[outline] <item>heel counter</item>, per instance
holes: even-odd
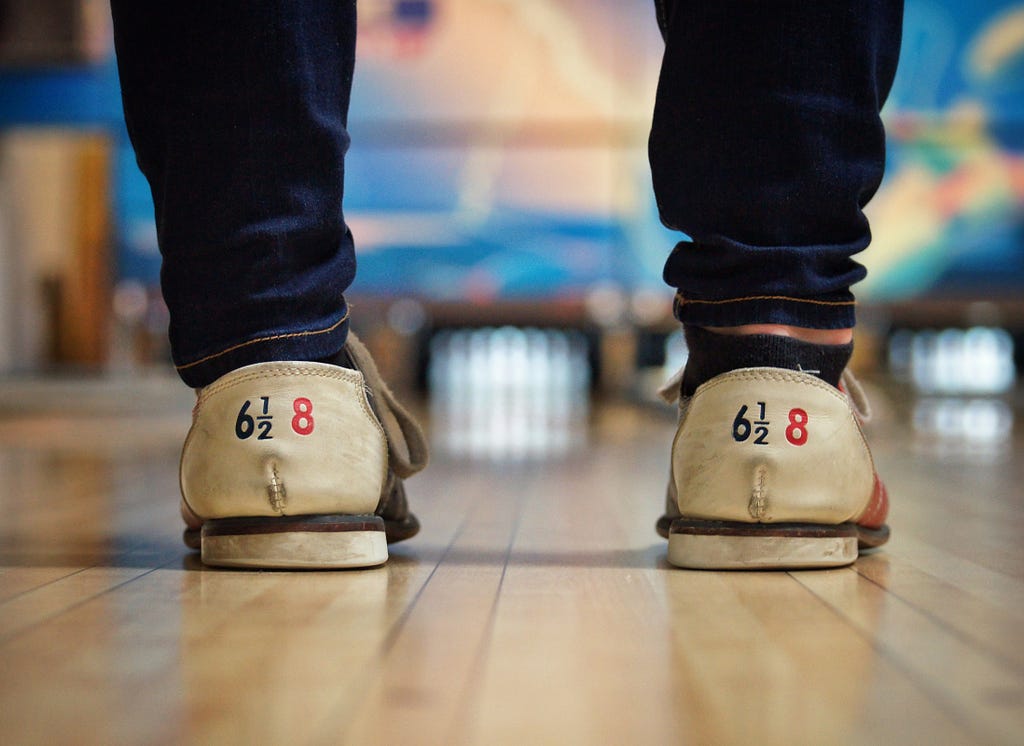
[[[805,522],[836,524],[852,520],[864,510],[871,498],[874,481],[874,467],[863,434],[844,394],[809,374],[772,368],[751,368],[720,375],[697,390],[683,416],[673,446],[672,468],[681,514],[692,518],[758,523]]]
[[[192,511],[204,518],[320,514],[372,514],[379,501],[388,468],[387,444],[384,432],[368,404],[362,373],[321,363],[263,363],[234,371],[201,391],[193,416],[193,424],[183,448],[180,470],[181,495]]]

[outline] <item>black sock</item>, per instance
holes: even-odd
[[[340,351],[332,355],[314,361],[351,369],[356,370],[358,369],[349,354],[345,346]]]
[[[683,325],[689,353],[681,388],[682,396],[691,396],[698,386],[716,376],[737,369],[753,367],[772,367],[796,370],[815,375],[834,386],[838,386],[841,375],[852,355],[853,344],[835,345],[814,344],[786,336],[766,334],[748,335],[730,335],[718,334],[696,326]]]

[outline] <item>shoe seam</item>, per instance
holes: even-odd
[[[733,381],[772,381],[807,385],[818,389],[848,404],[848,398],[846,394],[830,384],[810,374],[765,366],[767,367],[742,368],[722,374],[700,385],[694,393],[693,398],[704,392]]]
[[[877,468],[874,461],[873,454],[862,427],[850,404],[848,395],[824,381],[810,374],[778,368],[760,367],[740,369],[722,374],[701,385],[690,398],[689,406],[679,419],[676,434],[673,440],[670,470],[671,480],[675,481],[675,452],[682,439],[683,427],[691,412],[696,399],[702,394],[712,390],[718,386],[734,381],[771,381],[803,384],[818,389],[843,402],[846,406],[848,415],[858,434],[861,445],[866,455],[874,479],[878,479]],[[855,523],[871,503],[874,488],[872,484],[872,492],[868,494],[864,504],[846,520]]]
[[[217,382],[201,390],[196,413],[208,399],[244,383],[267,378],[299,376],[309,376],[355,384],[363,395],[358,397],[361,408],[371,421],[375,423],[384,439],[386,447],[387,439],[383,427],[374,413],[366,397],[365,377],[360,371],[319,363],[290,363],[286,364],[274,363],[256,364],[261,370],[251,370],[233,377],[229,380]]]
[[[339,380],[359,384],[365,380],[362,372],[324,363],[293,361],[295,362],[282,362],[260,363],[236,371],[200,390],[199,399],[201,403],[209,397],[234,387],[257,379],[296,376],[312,376],[332,380]]]
[[[363,372],[322,363],[303,362],[301,363],[263,363],[250,366],[254,368],[258,366],[261,370],[250,370],[232,377],[228,380],[222,380],[200,390],[193,417],[193,424],[198,418],[203,404],[214,395],[222,393],[238,385],[255,380],[274,377],[303,376],[312,376],[356,384],[358,389],[357,397],[360,407],[382,438],[384,449],[382,484],[386,483],[390,467],[390,460],[388,438],[383,426],[373,411],[367,397],[367,389]],[[186,437],[179,460],[179,491],[185,504],[191,512],[201,520],[206,520],[190,503],[185,495],[182,482],[184,454],[193,436],[195,427],[191,427]]]

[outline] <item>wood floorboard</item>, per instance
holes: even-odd
[[[72,567],[29,567],[16,569],[6,568],[0,568],[0,606],[22,595],[65,578],[84,569]]]
[[[1024,701],[1024,678],[1019,670],[981,649],[970,639],[955,633],[927,614],[891,596],[883,587],[869,582],[856,594],[844,593],[829,585],[825,574],[816,576],[803,573],[800,581],[838,612],[858,631],[873,642],[879,653],[908,675],[914,685],[956,722],[968,730],[979,743],[1010,743],[1020,737],[1024,723],[1021,706]]]
[[[944,628],[951,634],[966,640],[979,652],[1014,668],[1018,673],[1024,675],[1024,652],[1019,643],[1019,634],[1024,625],[1024,606],[1019,582],[1014,586],[1006,577],[992,579],[993,572],[976,573],[974,583],[958,585],[936,574],[919,569],[908,555],[889,556],[880,554],[858,562],[857,570],[863,577],[878,585],[887,596],[906,604]],[[932,556],[934,552],[928,551],[926,556]]]
[[[44,625],[50,620],[68,613],[76,607],[124,585],[153,570],[133,568],[86,568],[6,602],[0,609],[0,645],[24,632]]]
[[[175,474],[182,418],[175,414],[75,416],[0,420],[0,509],[0,725],[4,743],[621,744],[1018,743],[1024,728],[1024,544],[1024,458],[1020,438],[989,459],[923,449],[899,419],[871,435],[894,501],[892,543],[849,568],[834,571],[735,573],[688,572],[670,568],[652,526],[662,506],[673,420],[670,413],[623,404],[595,408],[586,447],[557,458],[471,460],[438,454],[428,471],[409,482],[410,497],[425,526],[419,537],[394,547],[385,569],[341,572],[256,572],[206,569],[180,543]]]
[[[475,501],[465,524],[435,569],[405,624],[379,661],[379,671],[344,737],[350,743],[450,743],[443,731],[430,735],[438,723],[454,723],[466,699],[472,696],[476,667],[489,638],[494,607],[501,588],[509,551],[517,529],[520,500]],[[387,717],[394,707],[402,710],[403,718]]]

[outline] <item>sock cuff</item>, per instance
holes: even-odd
[[[715,333],[697,326],[683,325],[689,353],[681,387],[682,396],[692,395],[698,386],[719,375],[737,369],[763,366],[797,370],[815,375],[832,385],[838,387],[840,378],[852,355],[853,343],[838,345],[816,344],[780,335],[765,334],[749,335],[727,335]]]

